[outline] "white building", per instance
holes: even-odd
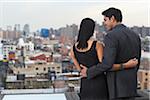
[[[0,30],[0,38],[3,38],[3,31],[1,27]]]
[[[9,52],[16,52],[16,45],[12,44],[4,44],[2,48],[2,52],[4,53],[2,53],[5,58],[8,58],[9,56]]]
[[[16,68],[17,67],[12,67],[12,69],[14,73],[14,74],[18,74],[33,75],[37,75],[44,74],[48,73],[48,70],[55,71],[56,73],[57,74],[62,73],[62,67],[61,63],[57,63],[53,62],[52,63],[48,63],[44,64],[45,63],[41,64],[26,64],[26,65],[25,69],[24,67],[20,67]]]
[[[29,43],[25,43],[23,39],[24,38],[20,38],[18,42],[17,47],[21,49],[23,47],[26,49],[24,50],[30,51],[34,51],[34,44],[30,41]]]

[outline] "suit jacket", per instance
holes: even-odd
[[[100,63],[94,66],[90,67],[87,71],[87,78],[89,79],[93,78],[98,75],[105,71],[106,71],[107,81],[109,93],[109,97],[110,99],[114,98],[125,97],[133,97],[137,95],[137,72],[140,64],[141,50],[141,41],[138,35],[132,31],[124,25],[122,24],[118,24],[120,25],[117,25],[110,31],[108,33],[105,37],[104,42],[105,45],[104,50],[104,55],[102,63]],[[133,68],[129,69],[124,69],[117,71],[111,71],[113,64],[119,64],[124,63],[133,58],[137,58],[139,62],[137,66]]]

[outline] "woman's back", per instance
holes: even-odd
[[[87,66],[88,68],[94,65],[98,64],[99,60],[98,59],[96,48],[96,42],[98,41],[93,41],[90,47],[90,49],[83,52],[82,52],[76,49],[78,48],[74,45],[73,48],[74,53],[77,60],[79,64],[81,64]]]
[[[81,78],[80,95],[80,100],[107,100],[108,94],[106,79],[105,75],[104,73],[92,79],[82,78]],[[73,47],[73,49],[76,60],[77,58],[78,63],[84,65],[88,67],[88,68],[99,63],[99,59],[98,59],[96,47],[97,41],[93,41],[91,45],[88,50],[87,50],[83,52],[79,51],[76,46],[75,44]]]

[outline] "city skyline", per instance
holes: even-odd
[[[88,0],[83,1],[79,1],[55,0],[57,1],[49,0],[51,1],[45,0],[42,1],[34,0],[27,1],[23,0],[16,0],[12,1],[6,0],[0,0],[0,27],[5,30],[8,25],[14,27],[15,24],[20,24],[22,29],[25,24],[29,24],[31,29],[29,30],[34,31],[38,30],[42,28],[49,28],[51,27],[57,29],[61,27],[65,27],[68,23],[68,25],[74,24],[79,25],[82,19],[86,17],[89,17],[93,19],[99,24],[101,25],[103,20],[103,15],[102,17],[101,12],[110,7],[115,7],[121,9],[123,14],[123,23],[130,27],[135,26],[150,26],[150,21],[149,19],[150,15],[149,10],[150,12],[150,8],[148,0],[139,1],[139,0],[126,1],[116,0],[115,1],[111,0],[92,1]]]

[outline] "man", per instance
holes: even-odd
[[[120,10],[115,8],[110,8],[102,12],[102,14],[104,17],[104,25],[108,31],[106,37],[105,35],[104,43],[105,45],[104,50],[104,54],[102,63],[100,63],[87,69],[85,66],[81,65],[82,68],[81,73],[82,77],[86,77],[89,79],[93,78],[104,72],[106,72],[108,88],[109,92],[109,96],[110,100],[134,100],[134,98],[137,94],[137,72],[139,67],[141,54],[141,42],[139,36],[128,28],[125,25],[121,24],[122,20],[122,14]],[[124,69],[122,64],[121,69],[122,70],[116,71],[112,71],[112,65],[114,64],[118,64],[127,62],[130,58],[131,60],[133,58],[137,58],[138,60],[138,64],[136,67],[129,69]]]

